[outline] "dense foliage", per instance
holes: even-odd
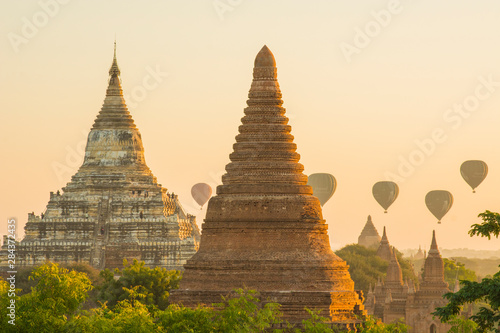
[[[108,307],[112,308],[120,302],[129,298],[129,294],[127,291],[137,286],[139,293],[146,296],[139,301],[146,305],[151,305],[163,310],[169,305],[168,299],[170,290],[177,288],[181,277],[181,273],[175,270],[169,271],[164,268],[157,267],[153,268],[146,267],[144,262],[139,262],[135,259],[131,265],[124,259],[124,268],[121,270],[116,269],[114,273],[108,269],[101,271],[100,275],[104,281],[99,288],[98,300],[102,302],[107,302]]]
[[[486,259],[461,257],[455,257],[449,258],[464,265],[464,268],[474,271],[476,275],[479,280],[483,278],[488,276],[490,277],[497,272],[498,268],[500,264],[500,257],[495,258],[495,257],[490,258]]]
[[[457,279],[459,280],[476,281],[477,277],[475,272],[469,269],[467,269],[463,263],[445,258],[443,258],[444,268],[444,276],[445,280],[448,284],[450,289],[453,290],[455,283]]]
[[[300,329],[282,321],[279,304],[273,303],[261,304],[258,294],[253,291],[235,290],[235,297],[223,297],[220,303],[192,309],[173,304],[161,309],[168,300],[168,291],[179,283],[179,272],[145,268],[143,263],[135,262],[116,272],[122,275],[116,281],[109,271],[102,271],[102,282],[91,270],[96,285],[96,289],[100,289],[100,297],[110,296],[110,300],[117,302],[109,307],[106,300],[98,307],[87,310],[82,309],[93,287],[87,273],[78,271],[76,266],[72,270],[50,263],[35,268],[29,277],[32,284],[30,292],[21,293],[17,289],[15,325],[6,324],[9,285],[5,280],[0,279],[0,315],[2,319],[1,332],[76,332],[82,333],[107,332],[136,332],[140,333],[185,332],[273,332],[340,332],[314,311],[308,310],[311,315],[310,319],[303,321]],[[387,325],[369,318],[359,330],[363,333],[372,333],[407,332],[407,328],[404,324],[398,323]],[[120,284],[123,292],[117,291]]]
[[[93,288],[90,280],[85,273],[82,273],[60,267],[56,264],[48,263],[33,270],[29,278],[31,280],[36,281],[30,292],[16,298],[15,326],[6,323],[4,318],[7,318],[7,308],[3,306],[0,310],[0,314],[2,319],[2,329],[6,332],[57,332],[62,330],[66,323],[69,316],[75,313],[84,302],[88,296],[88,292]],[[10,300],[4,288],[0,288],[2,303],[6,300]]]
[[[355,284],[355,290],[362,290],[365,295],[366,295],[369,289],[370,284],[374,287],[377,282],[378,278],[385,279],[386,271],[387,273],[388,262],[378,257],[375,249],[371,249],[357,244],[351,244],[335,252],[339,257],[346,261],[349,266],[349,272]],[[412,279],[416,285],[418,281],[411,262],[403,257],[402,253],[396,250],[396,254],[403,274],[403,279]]]
[[[436,310],[434,314],[440,317],[443,322],[448,322],[454,319],[455,316],[459,314],[465,304],[474,303],[481,301],[485,303],[471,318],[478,326],[477,331],[481,333],[491,331],[500,332],[499,324],[500,322],[500,270],[490,278],[484,278],[481,282],[465,281],[461,281],[461,288],[458,292],[445,294],[445,297],[450,301],[447,305]],[[488,211],[479,215],[484,222],[480,224],[474,224],[469,232],[471,236],[478,235],[490,239],[492,235],[498,238],[500,231],[500,214]]]

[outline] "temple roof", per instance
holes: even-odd
[[[281,107],[283,103],[280,89],[277,79],[277,72],[275,59],[268,47],[264,46],[256,56],[252,82],[247,101],[247,107],[233,147],[234,151],[230,155],[231,162],[225,167],[227,172],[222,178],[223,184],[217,188],[217,194],[239,194],[243,193],[266,194],[312,194],[312,189],[307,183],[307,177],[302,173],[304,169],[303,165],[299,163],[300,156],[296,151],[296,145],[291,134],[291,127],[285,114],[285,109]]]
[[[424,257],[424,251],[422,250],[420,245],[419,244],[419,248],[417,252],[414,256],[414,259],[418,260],[419,259],[423,259]]]
[[[438,249],[435,232],[433,229],[433,232],[431,246],[424,264],[424,273],[423,278],[422,289],[442,289],[447,288],[447,284],[444,280],[444,264],[442,258]]]
[[[429,252],[429,256],[432,253],[436,253],[440,255],[438,248],[435,234],[435,230],[433,230],[433,234],[432,238],[431,245]]]
[[[103,170],[96,167],[120,167],[114,171],[134,169],[141,172],[150,172],[145,161],[143,144],[141,135],[135,124],[124,100],[120,77],[120,70],[118,66],[116,54],[116,44],[115,42],[114,57],[109,72],[109,76],[108,85],[105,98],[101,109],[95,120],[88,137],[84,161],[80,171],[90,171],[99,173]]]
[[[115,44],[114,55],[112,64],[109,70],[109,74],[108,87],[106,91],[106,96],[102,108],[95,121],[92,129],[117,129],[121,128],[126,129],[137,129],[129,112],[124,99],[121,85],[120,70],[117,63],[116,50],[116,42]]]
[[[371,216],[368,216],[367,222],[366,223],[362,231],[358,237],[358,244],[364,246],[368,248],[377,248],[379,245],[381,238],[378,233],[372,221]]]
[[[396,255],[396,251],[394,247],[393,247],[391,252],[391,259],[388,266],[386,278],[386,284],[390,284],[392,283],[400,285],[403,285],[402,271]]]
[[[366,223],[361,233],[361,236],[373,236],[380,237],[377,230],[372,221],[372,219],[370,215],[369,215]]]
[[[381,258],[387,261],[390,261],[392,256],[392,250],[390,245],[388,239],[386,232],[386,228],[384,225],[382,240],[381,238],[380,245],[377,251],[377,255]]]

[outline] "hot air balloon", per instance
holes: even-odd
[[[486,163],[482,161],[478,160],[468,160],[461,164],[460,171],[463,178],[471,187],[475,194],[475,188],[484,180],[487,175],[488,171],[488,167]]]
[[[313,189],[313,195],[318,198],[322,206],[331,198],[334,193],[336,189],[336,184],[337,186],[336,180],[333,175],[326,173],[313,173],[308,178],[308,183]]]
[[[442,219],[450,209],[453,203],[453,197],[451,193],[447,191],[443,190],[434,190],[426,194],[425,201],[426,205],[430,212],[438,219],[438,223],[440,224]]]
[[[384,213],[387,213],[387,210],[392,204],[396,199],[399,193],[399,188],[397,184],[391,181],[380,181],[375,184],[372,189],[372,192],[375,199],[384,209]]]
[[[197,183],[191,188],[191,192],[192,196],[197,203],[201,206],[200,210],[204,204],[208,201],[212,194],[212,189],[209,184],[203,183]]]

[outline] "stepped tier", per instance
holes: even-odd
[[[226,167],[227,172],[222,178],[223,184],[217,187],[217,195],[211,198],[208,205],[206,218],[203,225],[199,251],[187,262],[180,288],[172,293],[171,300],[189,306],[204,303],[220,302],[221,296],[229,293],[236,288],[247,288],[259,291],[262,299],[280,303],[286,320],[298,322],[309,316],[303,307],[322,309],[322,315],[329,317],[334,321],[355,321],[355,313],[361,313],[362,305],[353,287],[346,263],[332,252],[319,200],[312,195],[312,189],[307,183],[307,176],[302,173],[304,167],[298,162],[299,158],[285,111],[277,78],[275,58],[265,45],[255,59],[253,79],[245,112],[230,158],[231,162]]]
[[[21,265],[37,265],[49,260],[57,262],[86,262],[98,268],[122,267],[123,259],[137,259],[145,261],[148,266],[160,266],[170,269],[183,269],[183,265],[196,251],[200,237],[195,217],[185,213],[176,195],[161,186],[146,164],[141,135],[134,122],[123,97],[115,48],[115,54],[109,73],[109,80],[105,100],[88,136],[83,164],[62,191],[52,192],[46,211],[39,216],[30,213],[25,229],[25,237],[17,247],[17,262]]]
[[[369,215],[366,223],[359,237],[358,238],[358,244],[364,246],[368,248],[373,247],[378,247],[380,243],[381,239],[372,221],[371,215],[370,217]]]

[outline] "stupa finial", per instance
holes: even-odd
[[[110,79],[110,84],[115,82],[117,80],[119,84],[119,80],[118,77],[120,74],[120,70],[117,63],[116,50],[116,40],[115,38],[114,45],[114,52],[113,61],[109,71]]]
[[[433,230],[433,233],[431,246],[431,250],[438,250],[438,248],[435,234],[435,230]]]
[[[386,232],[386,227],[384,226],[383,230],[383,234],[382,238],[384,241],[388,241],[387,235]]]
[[[276,67],[276,62],[273,54],[270,50],[266,45],[264,45],[255,58],[254,67]]]

